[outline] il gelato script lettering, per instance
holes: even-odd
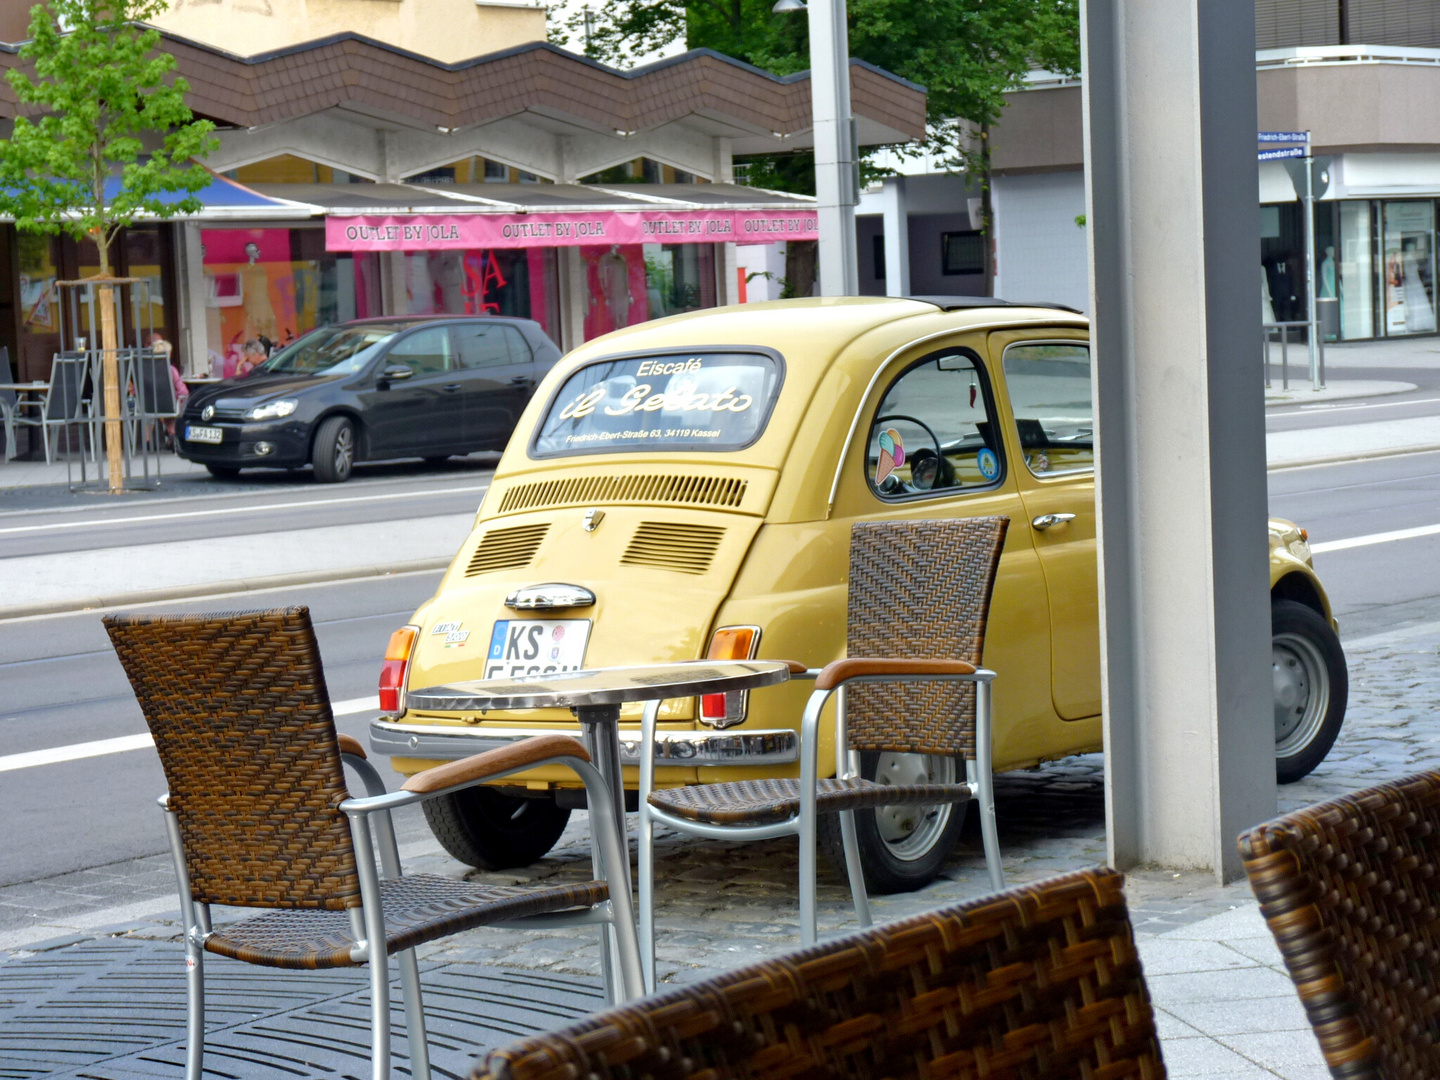
[[[607,405],[603,410],[606,415],[618,416],[663,410],[671,412],[744,412],[752,406],[753,398],[748,395],[737,395],[733,386],[719,393],[707,394],[687,388],[677,393],[654,394],[650,384],[638,384],[631,389],[614,405]],[[580,419],[592,414],[597,406],[606,398],[606,390],[602,386],[582,394],[562,409],[560,420]]]

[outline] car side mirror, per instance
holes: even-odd
[[[412,369],[405,365],[397,364],[391,364],[384,367],[381,373],[381,381],[386,382],[399,381],[411,378],[413,374]]]

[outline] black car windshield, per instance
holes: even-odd
[[[783,378],[780,358],[764,352],[710,351],[607,360],[590,364],[572,373],[555,396],[537,430],[532,452],[537,456],[664,450],[725,452],[740,449],[753,443],[764,429]]]
[[[274,354],[258,369],[267,373],[313,375],[327,374],[331,375],[355,373],[364,368],[381,346],[406,327],[402,324],[368,323],[359,325],[339,325],[317,329]]]

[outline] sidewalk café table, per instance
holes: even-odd
[[[517,677],[470,681],[407,691],[407,707],[426,711],[477,712],[568,707],[576,714],[582,729],[582,739],[598,770],[604,775],[616,801],[616,820],[621,833],[621,850],[626,849],[624,791],[620,760],[619,720],[621,704],[740,691],[785,682],[789,677],[789,666],[784,662],[758,660],[750,661],[687,661],[652,665],[616,667]]]

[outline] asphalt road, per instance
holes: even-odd
[[[339,487],[301,485],[161,502],[0,516],[0,554],[114,545],[346,523],[402,514],[415,516],[474,510],[487,473],[468,467],[442,475],[410,473]],[[165,786],[153,752],[134,751],[0,772],[1,887],[157,853],[165,846],[154,798]],[[144,732],[144,722],[94,611],[0,623],[0,756]],[[1271,473],[1271,512],[1304,524],[1317,544],[1440,522],[1440,454],[1419,454]],[[439,572],[254,593],[224,601],[239,606],[308,603],[315,618],[332,701],[343,702],[371,697],[387,637],[435,589]],[[1440,535],[1321,553],[1315,558],[1347,639],[1415,622],[1440,621]],[[373,710],[341,717],[340,730],[363,736]],[[215,599],[158,604],[163,611],[214,609]],[[412,814],[401,833],[423,837],[424,825]],[[4,530],[39,524],[44,528],[19,533]],[[1435,411],[1440,406],[1423,401],[1410,407]]]

